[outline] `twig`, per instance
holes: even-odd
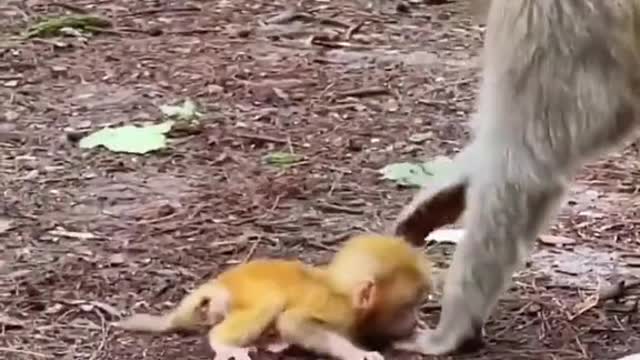
[[[106,325],[106,321],[104,317],[99,309],[98,308],[95,312],[100,319],[101,321],[101,332],[102,330],[101,336],[100,343],[93,353],[89,359],[90,360],[96,360],[104,348],[107,340],[108,334],[108,330]]]
[[[173,211],[167,215],[158,217],[157,218],[143,219],[139,221],[139,224],[149,225],[161,223],[166,223],[167,221],[182,215],[186,214],[186,211]]]
[[[54,3],[47,4],[47,6],[58,7],[77,13],[82,14],[87,14],[90,12],[85,9],[81,7],[78,6],[65,3],[53,2]]]
[[[343,28],[346,29],[350,29],[352,26],[341,21],[329,18],[319,17],[315,17],[315,21],[319,22],[320,24]]]
[[[425,95],[431,94],[435,92],[442,91],[443,91],[450,87],[456,87],[462,85],[467,85],[476,81],[477,80],[473,77],[465,77],[451,82],[447,82],[426,91],[424,94]]]
[[[185,6],[187,7],[165,8],[156,8],[137,11],[126,14],[126,16],[130,16],[149,15],[165,12],[198,12],[203,10],[199,7],[191,6]]]
[[[222,247],[232,245],[237,245],[246,242],[246,239],[243,237],[241,236],[236,239],[237,240],[232,240],[215,242],[211,244],[211,247]]]
[[[27,355],[42,358],[53,358],[53,356],[41,353],[34,352],[25,350],[16,349],[4,347],[0,347],[0,352],[10,353]]]
[[[280,144],[289,144],[290,140],[286,139],[281,139],[268,136],[264,135],[251,134],[245,133],[236,133],[237,136],[244,138],[255,140],[260,140],[266,142],[270,142]]]
[[[166,32],[167,35],[189,35],[202,34],[215,33],[219,33],[221,29],[209,28],[199,28],[201,29],[183,30],[179,30]]]
[[[514,313],[510,315],[511,319],[504,327],[502,330],[493,335],[494,338],[499,338],[508,331],[512,331],[512,325],[518,320],[518,316],[526,312],[535,302],[531,301],[530,301],[519,309],[519,310]]]
[[[343,97],[364,97],[380,95],[388,95],[389,91],[386,87],[375,86],[374,87],[364,88],[351,90],[338,93],[337,95]]]
[[[347,42],[336,41],[332,41],[325,36],[321,36],[315,35],[310,38],[309,43],[312,45],[316,45],[323,46],[329,48],[336,49],[340,48],[359,49],[366,50],[373,49],[376,47],[372,46],[362,45],[358,44],[354,44]]]
[[[336,244],[345,240],[351,235],[352,231],[346,231],[334,236],[329,239],[322,241],[323,245],[331,246]]]
[[[307,241],[306,244],[320,249],[329,251],[334,252],[336,252],[338,248],[333,246],[329,246],[317,241]]]
[[[300,12],[299,14],[294,7],[290,9],[286,10],[285,11],[278,14],[265,21],[265,23],[270,24],[282,24],[287,23],[292,21],[297,17],[295,16],[300,16]]]
[[[258,246],[261,242],[262,238],[262,236],[258,236],[258,237],[253,243],[249,251],[245,257],[242,261],[242,263],[245,263],[249,261],[253,256]]]
[[[350,25],[335,19],[320,17],[312,15],[308,13],[302,12],[298,12],[294,10],[288,10],[271,18],[266,21],[267,24],[282,24],[292,22],[297,20],[301,21],[312,22],[316,22],[324,25],[328,25],[342,28],[346,29],[350,29],[352,27]]]
[[[0,81],[5,81],[20,80],[24,79],[24,76],[22,75],[17,74],[15,75],[0,75]]]
[[[597,292],[596,293],[590,296],[581,304],[582,308],[578,310],[575,314],[569,314],[568,317],[568,321],[572,321],[574,320],[583,314],[592,309],[598,305],[600,301],[600,294],[601,293]]]
[[[584,346],[580,340],[579,336],[576,336],[575,339],[576,343],[582,354],[582,355],[585,359],[588,358],[587,352]]]
[[[354,33],[355,33],[361,29],[364,24],[364,22],[362,21],[357,24],[352,26],[346,31],[345,36],[346,39],[349,40],[353,37]]]
[[[318,202],[317,201],[316,206],[324,210],[326,210],[334,212],[340,212],[357,215],[363,214],[365,212],[361,209],[359,209],[348,207],[332,204],[324,202]]]

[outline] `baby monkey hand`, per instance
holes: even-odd
[[[253,347],[237,347],[220,345],[213,348],[215,355],[214,360],[251,360],[249,353],[257,350]]]
[[[360,360],[384,360],[384,359],[383,355],[378,352],[374,351],[360,351],[358,352],[353,354],[353,356],[350,356],[349,359]]]

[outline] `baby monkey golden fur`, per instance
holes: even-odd
[[[274,327],[284,342],[299,345],[307,349],[342,359],[358,359],[379,360],[383,358],[379,353],[361,349],[353,343],[363,337],[399,337],[409,335],[416,325],[415,310],[431,289],[431,265],[422,253],[400,238],[369,234],[363,234],[350,239],[326,266],[313,267],[298,261],[269,259],[256,260],[231,268],[187,295],[175,309],[164,315],[135,314],[115,325],[132,330],[160,332],[182,329],[192,330],[202,326],[210,326],[209,341],[217,359],[249,359],[247,347]]]

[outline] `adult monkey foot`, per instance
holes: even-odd
[[[416,336],[409,340],[399,341],[392,345],[395,349],[417,353],[424,355],[447,355],[453,353],[465,353],[474,352],[485,346],[482,338],[482,334],[451,336],[435,329],[426,328],[428,329],[422,329],[417,332]]]
[[[424,186],[408,205],[404,207],[391,227],[391,233],[402,237],[409,242],[416,245],[420,245],[424,243],[426,237],[433,231],[443,226],[456,222],[462,215],[466,207],[467,175],[463,170],[465,150],[454,158],[454,168],[457,172],[447,177],[443,177]],[[470,331],[473,327],[467,326],[465,331],[459,334],[455,333],[464,327],[428,329],[420,329],[415,336],[407,340],[394,342],[393,347],[399,350],[409,351],[426,355],[444,355],[456,352],[468,352],[475,351],[483,345],[481,331]]]

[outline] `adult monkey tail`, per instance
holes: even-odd
[[[459,219],[465,209],[466,199],[466,191],[468,184],[468,174],[464,173],[460,167],[456,167],[455,173],[448,177],[441,178],[424,186],[414,197],[411,202],[402,209],[392,226],[392,232],[401,236],[406,240],[415,245],[423,244],[426,236],[436,229],[455,222]],[[454,159],[454,163],[461,163],[462,152]]]
[[[584,163],[622,144],[636,132],[640,118],[640,11],[640,0],[492,0],[489,8],[484,46],[482,78],[471,143],[453,160],[458,173],[436,183],[427,185],[399,215],[392,228],[392,233],[419,244],[430,231],[464,217],[465,237],[459,244],[447,273],[443,292],[441,317],[437,328],[423,331],[415,340],[399,343],[396,347],[431,355],[441,355],[477,346],[481,341],[482,326],[509,282],[513,273],[527,257],[538,235],[555,216],[571,178]]]

